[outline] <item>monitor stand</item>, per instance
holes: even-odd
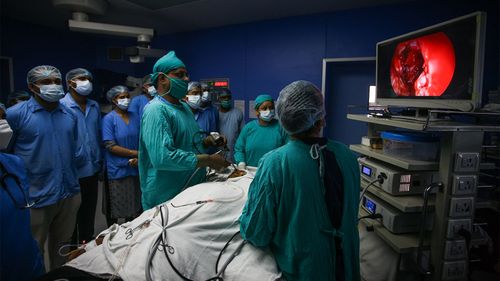
[[[432,112],[428,109],[423,109],[420,108],[416,109],[406,109],[402,111],[397,115],[395,114],[391,116],[391,118],[396,119],[400,119],[422,123],[438,121],[446,121],[442,118],[439,118],[437,113]]]

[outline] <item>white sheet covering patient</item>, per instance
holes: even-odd
[[[113,225],[100,234],[105,234],[103,242],[98,247],[94,240],[85,247],[86,252],[66,265],[103,277],[110,277],[111,274],[119,276],[124,280],[146,280],[145,271],[150,250],[162,231],[162,220],[159,206],[165,206],[161,209],[165,222],[168,216],[166,239],[170,260],[180,273],[192,280],[206,280],[216,276],[215,268],[218,256],[224,246],[239,229],[238,220],[247,198],[248,189],[253,177],[250,172],[247,175],[222,182],[213,182],[203,183],[189,188],[165,203],[147,211],[133,221],[120,225]],[[277,280],[281,276],[271,253],[254,247],[246,243],[239,253],[228,266],[223,275],[224,280]],[[152,259],[151,276],[153,280],[182,280],[169,264],[160,245]],[[223,253],[218,264],[218,271],[242,240],[238,234]]]

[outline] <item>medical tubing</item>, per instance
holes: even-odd
[[[220,252],[217,259],[215,266],[215,272],[217,275],[218,271],[218,264],[223,253],[230,243],[240,232],[241,231],[238,231],[228,240]]]
[[[195,149],[198,153],[198,154],[202,154],[199,150],[196,144],[195,138],[198,134],[199,135],[203,134],[208,136],[209,135],[211,134],[208,132],[203,131],[199,131],[195,133],[192,138],[192,144]]]
[[[186,182],[181,191],[181,192],[185,190],[189,185],[189,184],[193,178],[198,172],[201,168],[202,167],[198,167],[191,175]]]
[[[381,184],[383,183],[384,179],[382,175],[379,175],[376,179],[370,182],[363,190],[360,196],[359,202],[360,204],[362,200],[364,195],[369,187],[375,183],[378,182]]]

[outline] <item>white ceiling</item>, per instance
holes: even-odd
[[[255,21],[326,12],[391,4],[398,2],[407,2],[411,0],[107,0],[108,6],[104,16],[90,15],[89,21],[154,28],[157,34],[164,34],[196,30]],[[71,16],[71,12],[54,7],[51,0],[1,0],[2,16],[41,25],[49,26],[58,29],[68,29],[67,21]]]

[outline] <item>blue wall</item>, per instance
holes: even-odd
[[[192,79],[228,77],[235,99],[251,100],[257,95],[265,91],[277,98],[280,89],[294,80],[304,79],[321,86],[322,58],[357,57],[375,56],[375,45],[379,41],[475,11],[482,10],[488,13],[484,93],[499,86],[499,6],[498,1],[482,0],[474,1],[454,0],[440,1],[418,1],[401,4],[343,11],[237,25],[192,32],[158,36],[153,40],[152,47],[176,51],[181,59],[187,64]],[[64,72],[74,67],[100,68],[140,77],[151,71],[155,60],[149,59],[143,64],[132,64],[128,62],[109,62],[106,58],[107,47],[118,46],[122,47],[135,45],[135,39],[123,39],[119,37],[99,36],[52,29],[4,19],[1,28],[2,46],[1,55],[13,57],[16,89],[25,87],[25,74],[31,67],[44,63],[52,64],[59,67]],[[326,98],[330,108],[345,108],[353,102],[365,103],[366,91],[337,96],[333,99]],[[348,126],[344,117],[329,113],[330,118],[326,123]],[[341,140],[350,138],[346,132],[334,136]],[[367,75],[360,72],[361,78]]]

